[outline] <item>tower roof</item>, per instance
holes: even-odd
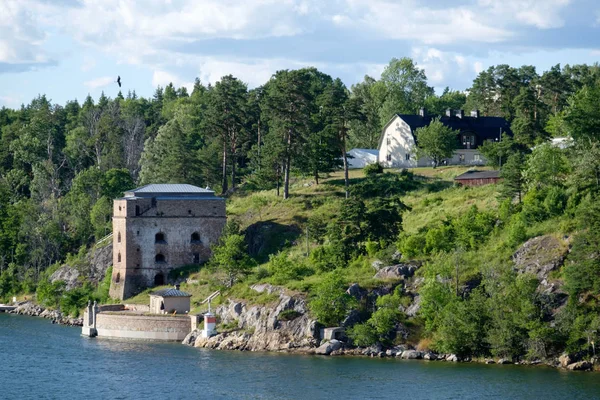
[[[124,198],[139,197],[159,197],[163,196],[174,197],[214,197],[215,193],[214,191],[208,188],[204,189],[199,187],[188,184],[150,184],[124,192]]]

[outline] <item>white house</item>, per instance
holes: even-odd
[[[360,149],[356,148],[347,152],[348,160],[348,166],[350,169],[363,168],[367,165],[376,163],[378,161],[378,157],[379,151],[375,149]]]
[[[453,114],[452,110],[447,110],[446,115],[441,117],[440,121],[445,125],[459,132],[457,137],[458,147],[453,156],[445,162],[450,165],[483,165],[485,161],[484,157],[476,149],[481,145],[486,141],[494,141],[501,140],[501,134],[512,134],[509,123],[502,117],[481,117],[478,111],[473,111],[470,116],[465,116],[463,110],[458,110]],[[418,159],[416,153],[417,144],[415,137],[415,132],[418,128],[426,126],[436,117],[426,115],[422,108],[419,115],[396,114],[384,127],[380,140],[378,161],[385,167],[392,168],[412,168],[432,165],[432,161],[426,157]]]

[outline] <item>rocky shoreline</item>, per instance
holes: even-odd
[[[20,303],[14,310],[8,312],[11,314],[40,317],[43,318],[50,319],[53,324],[58,324],[70,326],[83,326],[83,318],[74,318],[63,315],[60,311],[47,309],[30,301]]]
[[[462,358],[455,354],[440,354],[430,351],[422,351],[407,345],[402,345],[386,348],[380,345],[363,348],[355,347],[342,340],[321,340],[323,333],[320,326],[316,320],[309,318],[304,297],[295,295],[287,295],[284,290],[267,284],[251,286],[253,290],[260,292],[275,293],[279,295],[277,302],[270,305],[249,305],[243,302],[232,301],[217,308],[214,312],[220,320],[221,332],[209,338],[201,337],[201,330],[195,330],[188,335],[182,343],[189,346],[221,350],[258,351],[268,351],[331,356],[353,356],[448,362],[478,362],[488,364],[542,365],[576,371],[590,371],[600,368],[600,359],[583,360],[581,355],[571,354],[548,360],[516,361],[505,359],[480,359]]]

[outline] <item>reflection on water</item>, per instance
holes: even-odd
[[[80,399],[168,399],[229,398],[252,399],[396,399],[401,398],[420,399],[537,398],[552,399],[597,398],[600,392],[600,374],[586,373],[567,373],[547,368],[469,364],[358,358],[320,357],[283,354],[215,351],[191,348],[175,343],[166,343],[108,339],[92,339],[80,336],[80,329],[53,325],[48,320],[0,314],[0,399]]]

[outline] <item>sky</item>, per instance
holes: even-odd
[[[497,64],[534,65],[540,73],[557,64],[595,63],[600,59],[600,0],[590,0],[242,0],[0,0],[0,106],[17,108],[44,93],[56,104],[76,99],[82,102],[89,93],[96,100],[103,90],[109,98],[118,95],[117,76],[121,76],[123,94],[132,89],[140,96],[151,96],[158,85],[192,86],[196,76],[205,84],[217,82],[223,75],[232,74],[253,87],[263,85],[276,70],[312,66],[342,80],[350,87],[368,75],[377,78],[391,58],[411,57],[425,70],[429,83],[439,92],[446,86],[456,90],[466,90],[480,71]]]

